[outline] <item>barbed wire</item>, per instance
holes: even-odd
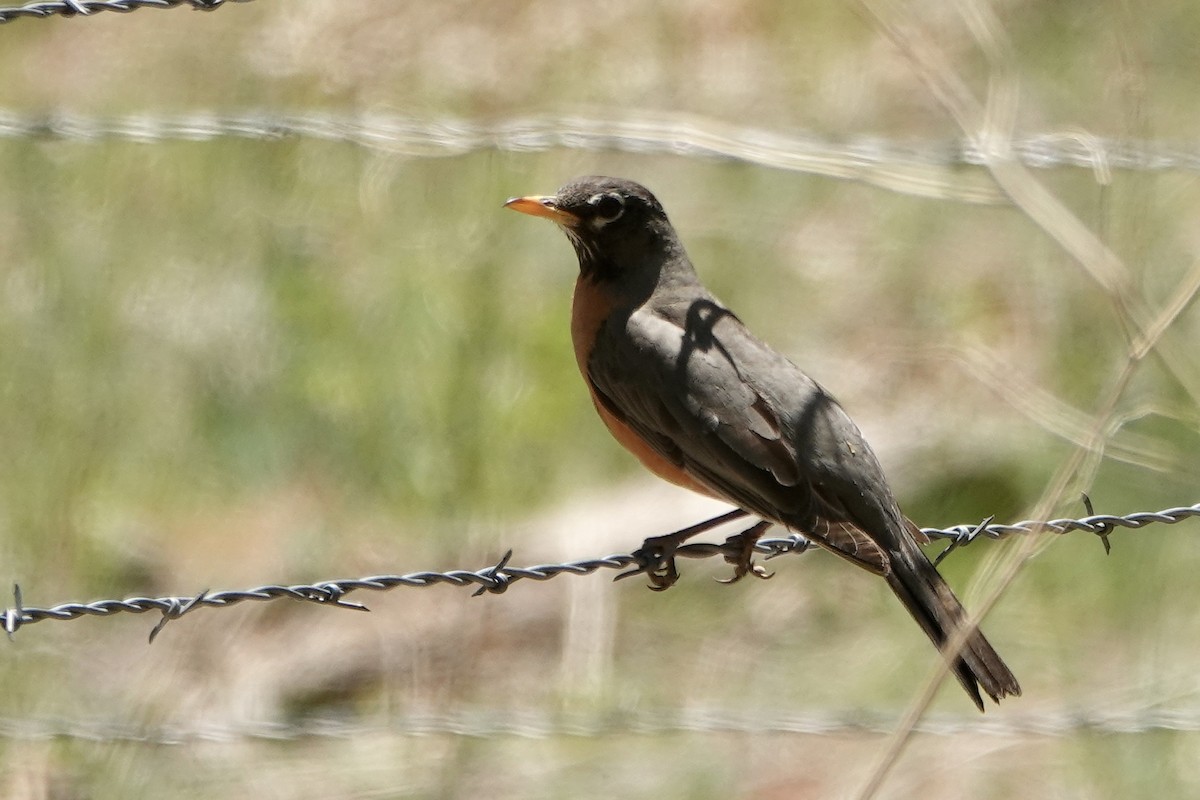
[[[14,586],[14,606],[0,614],[4,629],[11,638],[19,628],[46,620],[68,621],[88,616],[106,617],[121,613],[158,612],[163,616],[149,635],[152,642],[166,624],[200,607],[223,608],[244,602],[292,599],[363,611],[368,610],[364,605],[344,599],[353,591],[387,591],[402,587],[415,588],[444,584],[476,587],[475,594],[502,593],[519,580],[546,581],[565,574],[588,575],[601,570],[628,570],[617,578],[643,573],[655,567],[639,551],[565,563],[518,567],[510,566],[511,550],[497,564],[478,570],[423,571],[402,575],[384,575],[292,585],[266,585],[251,589],[213,592],[206,590],[192,597],[135,597],[62,604],[47,608],[25,607],[20,586]],[[1093,515],[1078,519],[1028,520],[1006,525],[987,521],[977,525],[959,525],[944,529],[922,528],[927,537],[950,542],[938,561],[949,553],[980,538],[998,539],[1015,534],[1042,532],[1061,534],[1082,530],[1101,537],[1107,551],[1109,535],[1118,528],[1137,529],[1153,524],[1174,524],[1200,515],[1200,503],[1153,512],[1137,512],[1123,516]],[[742,548],[735,535],[722,543],[689,543],[676,549],[674,556],[694,559],[720,556],[736,560]],[[762,539],[755,545],[755,552],[767,559],[806,552],[812,544],[798,533],[786,537]],[[733,511],[695,527],[706,528],[744,516],[744,512]]]
[[[100,11],[111,11],[121,13],[127,13],[143,8],[170,8],[183,5],[189,6],[195,10],[212,11],[228,2],[241,3],[251,2],[253,0],[46,0],[42,2],[33,2],[13,7],[0,7],[0,25],[21,18],[46,18],[54,16],[87,16]]]
[[[408,157],[449,157],[481,151],[538,152],[557,148],[687,156],[752,164],[770,168],[862,182],[907,194],[979,204],[1009,203],[1003,192],[982,174],[959,174],[954,167],[986,165],[989,158],[985,143],[963,140],[911,141],[875,136],[837,140],[803,132],[784,134],[729,124],[713,119],[639,112],[623,119],[573,116],[539,116],[487,121],[447,118],[420,118],[385,112],[344,113],[312,112],[289,114],[265,111],[224,114],[200,111],[180,114],[148,113],[114,116],[94,116],[64,112],[32,114],[0,109],[0,138],[52,139],[85,142],[124,141],[143,143],[171,141],[207,141],[223,138],[262,140],[301,138],[346,143]],[[1108,139],[1078,132],[1021,135],[1012,142],[1013,155],[1031,168],[1078,167],[1093,170],[1104,184],[1113,169],[1200,172],[1200,150],[1158,141]]]
[[[557,737],[590,738],[630,734],[659,735],[682,733],[800,735],[883,736],[893,732],[898,718],[886,713],[867,711],[781,713],[775,710],[700,708],[620,711],[606,714],[509,709],[465,709],[441,713],[394,715],[385,722],[340,718],[312,718],[291,722],[254,721],[149,725],[105,720],[0,718],[0,739],[23,741],[73,740],[173,746],[207,742],[261,741],[266,742],[359,738],[377,740],[381,736],[453,736],[469,738],[511,737],[533,739]],[[991,715],[927,714],[916,724],[917,733],[946,737],[966,734],[1005,737],[1060,737],[1082,732],[1112,734],[1200,731],[1200,709],[1174,709],[1142,708],[1116,711],[1096,708]]]

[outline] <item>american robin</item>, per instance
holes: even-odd
[[[1022,692],[1015,677],[978,628],[961,634],[967,612],[919,546],[928,538],[901,512],[874,453],[838,402],[819,384],[748,331],[741,321],[703,286],[661,204],[647,189],[631,181],[606,177],[580,177],[552,195],[508,199],[507,208],[555,221],[571,241],[580,264],[570,320],[574,351],[596,409],[613,436],[655,474],[675,484],[727,501],[763,521],[745,533],[744,556],[734,578],[757,569],[749,562],[753,542],[770,523],[784,525],[861,568],[880,575],[951,664],[952,671],[982,712],[981,689],[994,700]],[[691,530],[660,544],[658,552],[672,567],[657,573],[663,588],[675,579],[671,551]],[[961,642],[957,653],[945,651],[953,642]]]

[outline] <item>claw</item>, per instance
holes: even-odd
[[[636,563],[635,568],[619,574],[613,580],[619,580],[639,574],[646,574],[650,581],[649,588],[655,591],[663,591],[674,585],[680,579],[675,560],[676,550],[689,538],[735,519],[746,516],[747,512],[741,509],[736,509],[713,518],[669,534],[645,539],[641,548],[631,553]],[[766,524],[759,524],[744,533],[749,534],[751,531],[765,529]],[[751,542],[751,548],[758,537],[757,532]]]
[[[645,574],[650,582],[649,588],[654,591],[664,591],[674,585],[679,579],[674,553],[682,542],[679,533],[647,538],[643,543],[642,547],[631,554],[637,560],[635,568],[617,575],[613,580],[619,580],[636,575]]]
[[[649,572],[648,576],[651,584],[646,587],[653,591],[660,592],[665,591],[670,588],[678,581],[679,575],[673,558],[668,563],[667,567],[662,570]]]
[[[644,541],[643,546],[634,553],[650,581],[649,588],[654,591],[664,591],[678,582],[679,576],[674,555],[680,543],[675,535],[648,538]]]
[[[766,580],[774,577],[775,573],[767,571],[762,565],[756,564],[751,561],[749,564],[745,565],[738,563],[735,564],[735,572],[731,577],[723,579],[721,578],[714,578],[719,583],[727,585],[735,583],[741,580],[745,575],[749,574],[761,579]],[[726,558],[730,563],[736,563],[732,559]]]
[[[770,573],[762,566],[754,563],[753,558],[755,545],[762,534],[772,523],[768,521],[761,521],[750,528],[727,539],[725,543],[726,551],[724,557],[726,562],[734,565],[734,573],[729,579],[715,579],[720,583],[728,585],[739,581],[748,574],[764,580],[773,577],[774,573]]]

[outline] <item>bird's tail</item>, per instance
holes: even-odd
[[[1020,696],[1021,690],[1015,677],[978,628],[972,629],[966,636],[957,655],[952,656],[945,651],[967,620],[966,611],[934,566],[914,542],[904,538],[901,552],[891,554],[890,572],[886,575],[889,586],[937,647],[951,659],[951,670],[980,710],[984,710],[980,688],[995,702],[1008,695]]]

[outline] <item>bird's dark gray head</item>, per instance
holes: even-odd
[[[649,267],[660,267],[666,259],[683,251],[662,206],[650,191],[633,181],[601,176],[587,176],[572,180],[551,196],[530,196],[510,199],[505,206],[524,213],[549,218],[560,226],[569,238],[578,256],[581,273],[595,281],[626,279],[634,271],[643,272]]]

